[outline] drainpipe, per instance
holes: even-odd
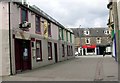
[[[8,2],[8,6],[9,16],[9,49],[10,61],[10,74],[13,75],[12,68],[12,62],[11,49],[11,19],[10,12],[11,14],[10,7],[10,2]]]

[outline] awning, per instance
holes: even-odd
[[[96,48],[96,45],[83,45],[82,48]]]

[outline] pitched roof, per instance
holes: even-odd
[[[108,30],[108,28],[104,28],[102,27],[100,28],[72,28],[73,32],[74,33],[76,37],[86,37],[86,35],[84,33],[85,29],[86,30],[90,31],[90,35],[87,35],[87,37],[98,37],[96,36],[102,37],[109,36],[103,33],[105,32],[103,31]]]

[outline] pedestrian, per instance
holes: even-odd
[[[105,55],[105,50],[103,53],[103,58]]]

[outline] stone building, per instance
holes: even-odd
[[[74,48],[79,49],[78,51],[79,51],[81,55],[102,55],[105,50],[107,54],[110,54],[111,52],[111,44],[110,46],[111,42],[110,33],[108,29],[106,28],[72,28],[74,35],[75,33],[75,41],[77,41],[77,43],[80,42],[79,44],[80,45]],[[80,40],[76,40],[76,39],[80,38]],[[80,48],[77,48],[78,47]]]

